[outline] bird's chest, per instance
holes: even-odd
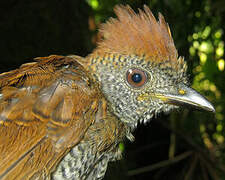
[[[85,143],[80,143],[72,149],[71,150],[63,159],[58,166],[56,171],[52,174],[52,178],[50,179],[57,180],[93,180],[97,179],[99,180],[103,178],[105,174],[107,168],[108,162],[118,158],[118,154],[117,152],[113,152],[109,153],[109,152],[98,153],[97,154],[95,150],[90,148],[89,144]]]
[[[114,114],[107,112],[105,117],[100,116],[96,115],[96,121],[88,129],[84,136],[82,141],[72,148],[69,153],[65,155],[58,165],[55,172],[53,172],[51,179],[56,180],[98,180],[103,179],[107,168],[108,162],[120,159],[122,154],[118,146],[121,141],[125,138],[127,131],[126,125],[121,122]]]

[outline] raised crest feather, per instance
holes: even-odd
[[[145,56],[145,59],[158,62],[169,61],[174,64],[176,64],[178,56],[170,31],[169,27],[164,18],[160,13],[159,16],[159,21],[156,20],[150,9],[146,6],[144,6],[144,10],[139,9],[139,13],[135,13],[129,6],[118,5],[120,6],[116,6],[114,10],[118,18],[112,18],[107,22],[101,26],[100,30],[100,34],[102,38],[95,52],[109,52],[118,53],[128,55],[132,54],[140,56]]]

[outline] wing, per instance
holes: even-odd
[[[82,139],[89,126],[93,123],[95,114],[97,110],[99,99],[101,95],[97,85],[88,75],[88,74],[78,62],[72,58],[61,56],[50,56],[43,58],[38,58],[36,62],[23,65],[18,69],[0,75],[0,149],[0,179],[47,179],[51,171],[53,171],[58,162],[64,155],[67,152]]]

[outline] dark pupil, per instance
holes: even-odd
[[[132,75],[132,81],[136,83],[138,83],[142,81],[142,77],[141,74],[135,73]]]

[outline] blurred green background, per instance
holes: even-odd
[[[98,38],[97,33],[97,29],[100,23],[105,21],[110,17],[114,17],[113,8],[116,4],[128,4],[135,10],[142,8],[144,4],[148,5],[156,16],[158,12],[161,12],[170,26],[179,55],[184,56],[189,66],[188,72],[190,81],[193,87],[208,98],[214,105],[216,110],[215,114],[204,112],[194,111],[190,109],[181,109],[168,115],[161,115],[152,121],[147,126],[141,125],[134,133],[136,140],[134,143],[126,142],[120,145],[124,152],[124,158],[120,161],[109,164],[105,180],[141,180],[146,179],[159,180],[166,180],[170,179],[174,180],[221,180],[225,179],[225,67],[224,54],[225,0],[163,0],[161,1],[153,0],[47,0],[32,1],[30,0],[9,0],[0,2],[0,50],[1,54],[0,67],[1,72],[10,70],[17,67],[23,63],[32,61],[33,58],[40,56],[47,56],[51,54],[57,54],[62,55],[75,54],[83,56],[87,55],[95,46]]]

